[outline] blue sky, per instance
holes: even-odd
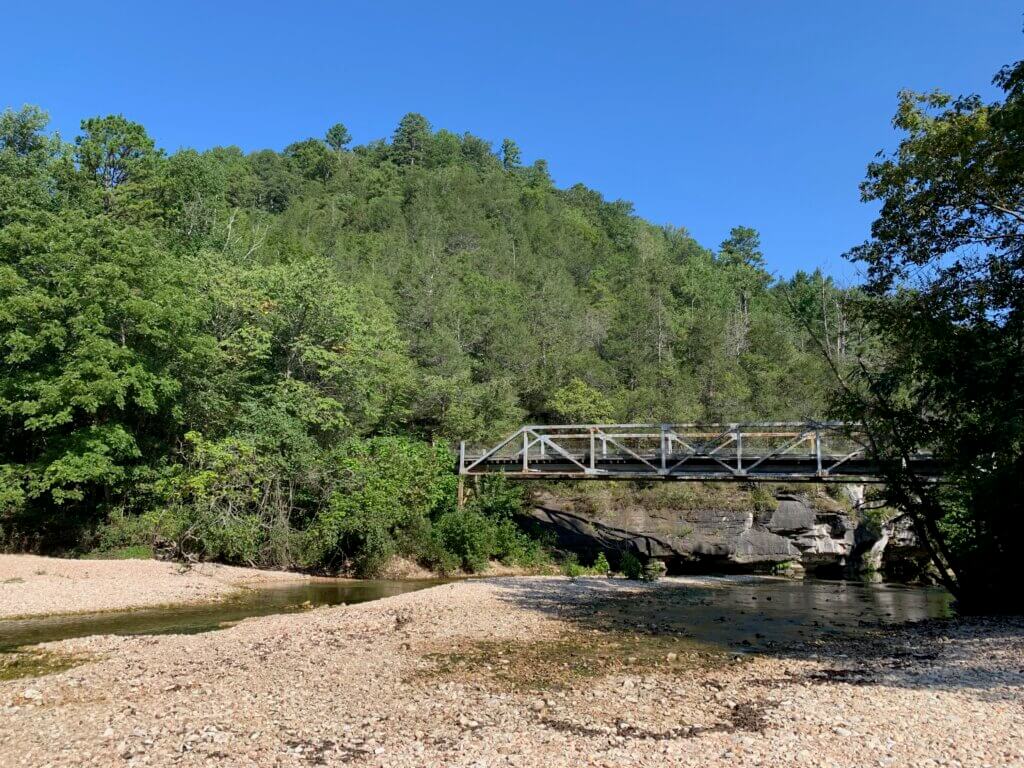
[[[610,197],[632,200],[640,214],[656,222],[685,226],[705,245],[716,246],[736,223],[759,228],[770,268],[782,275],[819,266],[850,284],[858,278],[839,255],[866,236],[874,210],[860,202],[857,185],[872,154],[895,143],[890,122],[900,88],[995,94],[989,79],[1000,66],[1022,56],[1022,6],[998,0],[851,2],[439,2],[281,2],[69,3],[12,3],[4,12],[0,107],[34,103],[50,111],[54,127],[71,139],[82,117],[119,112],[143,123],[164,149],[236,144],[245,149],[282,148],[293,140],[320,135],[336,120],[346,123],[358,143],[389,135],[404,112],[422,111],[436,127],[472,132],[498,144],[507,135],[521,144],[525,161],[546,157],[559,185],[583,182]]]

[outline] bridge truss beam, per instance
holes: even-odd
[[[866,437],[856,426],[837,422],[758,422],[722,424],[601,424],[525,426],[488,448],[469,451],[464,443],[460,443],[459,475],[499,475],[523,479],[603,479],[768,482],[827,482],[866,483],[881,482],[879,467],[869,456]],[[941,472],[932,454],[922,451],[912,458],[914,470],[924,476],[938,477]]]

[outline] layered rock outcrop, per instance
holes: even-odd
[[[612,554],[629,550],[643,557],[662,559],[671,572],[726,570],[765,571],[782,568],[833,576],[852,575],[856,571],[894,565],[895,558],[886,559],[886,547],[897,537],[903,547],[912,547],[912,531],[892,532],[865,524],[852,505],[844,505],[827,498],[803,494],[779,493],[771,504],[760,501],[759,508],[695,509],[651,508],[629,502],[601,510],[586,509],[572,500],[541,494],[532,509],[533,520],[553,532],[567,546],[577,550],[603,550]]]

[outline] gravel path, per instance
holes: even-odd
[[[305,578],[300,575],[211,564],[200,564],[184,570],[179,564],[149,560],[72,560],[23,555],[0,555],[0,619],[5,617],[120,610],[173,603],[193,603],[219,600],[230,596],[242,587]]]
[[[343,766],[921,766],[1024,766],[1024,620],[974,620],[865,631],[861,640],[824,639],[750,659],[694,644],[661,618],[687,586],[668,582],[647,586],[617,581],[512,578],[455,583],[370,603],[247,620],[230,629],[203,635],[118,638],[105,636],[49,644],[47,651],[91,659],[80,666],[49,676],[0,682],[0,766]]]

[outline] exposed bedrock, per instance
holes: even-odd
[[[555,534],[564,546],[583,551],[603,550],[613,554],[630,550],[643,557],[663,559],[671,572],[716,571],[805,571],[824,576],[850,576],[865,571],[898,570],[904,554],[917,551],[912,529],[883,527],[881,531],[858,521],[858,513],[799,494],[779,493],[773,503],[757,505],[762,509],[653,509],[630,503],[597,512],[578,508],[572,500],[541,494],[532,509],[533,519]],[[885,551],[896,543],[894,552]]]

